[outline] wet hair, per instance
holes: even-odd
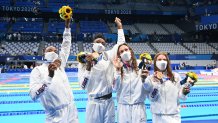
[[[118,58],[122,58],[120,57],[119,48],[124,45],[128,47],[131,54],[131,61],[132,59],[131,65],[133,69],[136,73],[137,75],[139,70],[140,69],[138,69],[136,57],[135,58],[134,52],[130,46],[129,46],[125,43],[122,44],[118,46],[117,54]],[[121,77],[123,81],[124,72],[123,71],[123,66],[121,69]]]

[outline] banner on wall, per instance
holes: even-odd
[[[218,23],[218,15],[213,15],[211,16],[201,16],[201,24],[205,24],[214,23]]]
[[[107,9],[106,11],[105,9],[105,14],[117,14],[120,15],[118,14],[123,15],[131,15],[132,13],[132,11],[130,10],[119,10]]]
[[[217,23],[214,23],[210,24],[202,24],[196,25],[196,31],[200,31],[209,30],[217,30],[218,28],[218,24]]]
[[[21,6],[1,6],[1,10],[3,11],[12,12],[32,12],[34,8],[35,7]]]
[[[74,13],[79,14],[98,14],[115,15],[182,15],[182,16],[186,14],[186,11],[172,11],[166,12],[160,11],[156,11],[138,10],[134,10],[116,9],[76,9],[75,8]],[[34,8],[33,6],[0,6],[0,11],[13,12],[32,12]],[[56,13],[58,10],[58,8],[54,7],[40,7],[40,10],[43,14],[43,12],[47,12]]]

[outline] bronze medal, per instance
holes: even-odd
[[[162,79],[163,77],[163,73],[161,72],[157,72],[157,77],[158,79]]]

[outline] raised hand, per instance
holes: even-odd
[[[86,57],[86,61],[91,62],[93,58],[94,58],[92,54],[87,54]]]
[[[71,18],[70,19],[66,19],[65,22],[65,26],[66,28],[70,28],[70,24]]]
[[[97,59],[99,56],[100,55],[96,52],[92,53],[90,53],[86,55],[86,70],[90,71],[92,66],[93,66],[93,62],[95,62],[97,63]],[[96,63],[94,63],[94,64],[95,64]]]
[[[52,78],[54,77],[54,71],[57,70],[58,66],[56,65],[58,64],[53,63],[49,64],[48,69],[49,75],[48,76]]]
[[[120,59],[121,58],[115,58],[113,61],[113,65],[115,66],[116,70],[119,70],[117,71],[121,70],[122,66],[123,68],[123,64]]]
[[[98,58],[99,57],[99,53],[95,52],[91,54],[94,59]]]
[[[61,65],[61,59],[57,59],[52,63],[56,64],[57,67],[60,67]]]
[[[146,70],[142,70],[141,73],[141,75],[142,79],[146,79],[148,77],[149,73],[149,71],[145,69]]]
[[[120,18],[116,17],[115,19],[115,23],[116,23],[118,29],[122,29],[122,23]]]

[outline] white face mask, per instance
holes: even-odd
[[[164,71],[166,69],[167,65],[167,61],[162,60],[160,61],[156,61],[156,64],[157,68],[161,70],[162,71]]]
[[[124,52],[120,55],[122,60],[122,61],[126,62],[131,60],[131,55],[130,51],[126,51]]]
[[[58,54],[54,52],[47,52],[46,54],[45,52],[45,57],[44,57],[48,62],[52,62],[58,58]]]
[[[105,47],[100,43],[93,43],[93,47],[92,47],[95,52],[102,53],[105,49]]]

